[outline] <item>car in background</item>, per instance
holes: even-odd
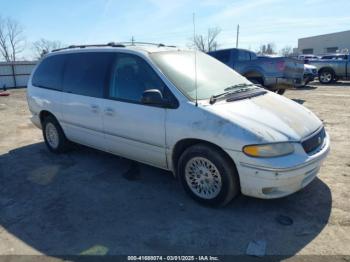
[[[230,49],[226,49],[209,52],[208,54],[212,56],[230,67],[242,75],[255,84],[259,84],[271,91],[273,91],[279,94],[283,94],[286,90],[297,86],[301,86],[303,81],[304,67],[302,62],[296,59],[285,57],[257,56],[257,54],[251,51],[243,49],[231,48]]]
[[[349,69],[350,56],[345,54],[335,54],[333,55],[323,55],[322,59],[316,60],[310,60],[308,64],[312,65],[317,67],[319,81],[323,84],[328,84],[333,83],[341,79],[350,79],[350,67]]]
[[[337,53],[336,54],[332,54],[322,55],[320,58],[320,59],[325,60],[348,60],[348,56],[350,55]]]
[[[304,64],[304,69],[303,86],[309,85],[308,84],[308,83],[314,81],[315,79],[318,75],[317,67],[309,64]]]
[[[303,63],[308,63],[309,60],[316,60],[320,59],[320,56],[312,55],[301,55],[297,56],[297,59],[302,60],[305,62]]]

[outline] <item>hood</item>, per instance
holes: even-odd
[[[208,107],[207,110],[211,111],[217,115],[223,117],[234,125],[238,125],[247,131],[252,133],[258,137],[259,142],[295,141],[299,141],[312,133],[320,127],[322,123],[311,111],[297,103],[289,99],[271,92],[268,92],[267,94],[247,99],[230,102],[221,102]]]

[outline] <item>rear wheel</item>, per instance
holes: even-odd
[[[326,69],[322,70],[319,74],[319,79],[320,83],[325,84],[329,84],[333,82],[334,78],[334,72],[328,69]]]
[[[67,140],[61,127],[57,121],[53,116],[49,115],[43,121],[43,134],[45,142],[45,143],[50,151],[56,153],[60,153],[64,152],[68,149],[69,143],[69,141]]]
[[[263,86],[263,80],[260,78],[249,78],[247,77],[248,80],[254,84],[258,85]]]
[[[203,204],[211,206],[223,206],[230,202],[240,191],[238,175],[234,165],[223,152],[214,147],[203,144],[197,144],[185,150],[179,160],[178,167],[178,174],[185,191],[195,200]]]

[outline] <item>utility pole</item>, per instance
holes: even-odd
[[[131,41],[131,42],[133,46],[135,41],[134,37],[135,36],[132,36]]]
[[[238,23],[237,27],[237,31],[236,42],[236,48],[238,48],[239,38],[239,31],[240,27]]]

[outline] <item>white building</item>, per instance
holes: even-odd
[[[300,54],[321,54],[330,53],[343,52],[350,49],[350,30],[346,31],[327,34],[309,37],[298,39],[298,50]]]

